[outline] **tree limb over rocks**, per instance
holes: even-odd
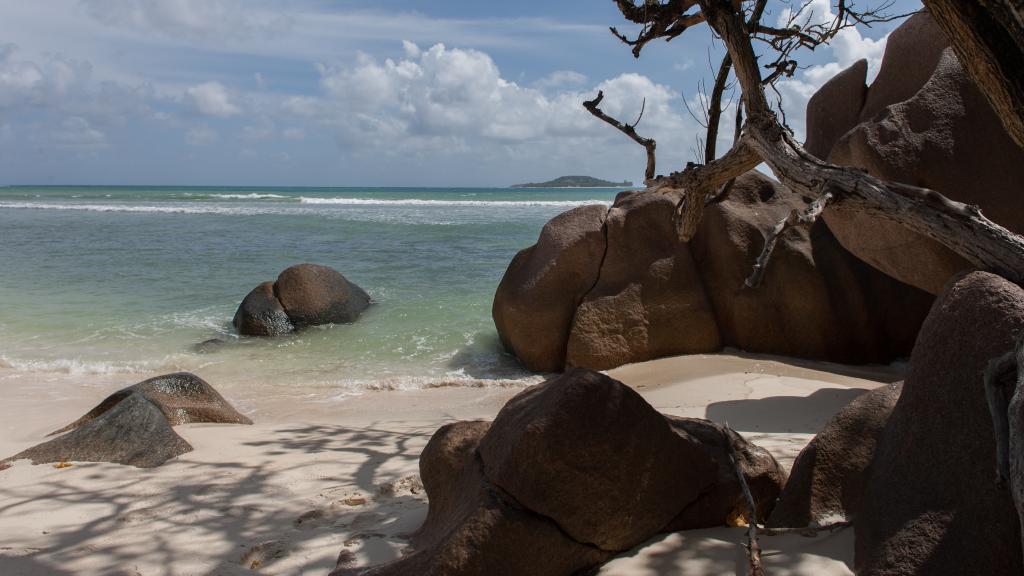
[[[630,0],[614,0],[627,20],[644,26],[636,40],[625,40],[638,55],[644,44],[654,38],[673,39],[694,23],[705,22],[723,42],[742,93],[741,103],[747,119],[741,133],[731,150],[718,160],[705,160],[705,165],[689,164],[681,171],[648,180],[648,191],[685,190],[687,198],[678,211],[680,238],[691,239],[708,198],[713,196],[724,183],[764,161],[780,181],[794,191],[827,201],[834,210],[862,212],[889,219],[943,244],[980,269],[991,271],[1016,282],[1024,281],[1024,239],[984,217],[977,208],[954,202],[931,190],[879,180],[856,169],[831,165],[805,151],[769,104],[765,88],[792,69],[793,54],[800,48],[813,48],[830,40],[843,28],[893,19],[882,12],[892,4],[886,2],[880,9],[859,11],[850,0],[837,0],[833,21],[814,24],[804,12],[806,4],[792,16],[790,26],[777,28],[759,24],[766,0],[673,0],[663,3],[647,0],[639,5]],[[752,46],[755,41],[768,45],[775,52],[775,62],[761,66]],[[1008,14],[1018,19],[1022,11],[1010,0],[989,0],[990,4],[1004,6]],[[768,263],[759,259],[761,270]],[[762,69],[769,70],[768,76],[762,76]],[[814,213],[813,205],[805,214]]]

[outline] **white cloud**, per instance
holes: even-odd
[[[688,115],[678,92],[638,74],[623,74],[594,85],[542,90],[534,86],[524,86],[505,78],[489,55],[480,51],[446,47],[441,44],[414,50],[407,43],[400,58],[377,60],[362,54],[348,64],[319,65],[321,93],[318,97],[294,96],[278,100],[277,113],[287,115],[307,132],[322,127],[332,132],[345,153],[385,163],[398,156],[413,162],[428,162],[433,166],[464,163],[476,170],[518,171],[514,166],[533,172],[593,171],[596,166],[613,178],[640,176],[646,161],[643,149],[614,129],[587,113],[581,104],[602,90],[607,94],[602,107],[607,113],[632,122],[644,107],[644,117],[637,129],[642,135],[656,138],[663,153],[662,173],[681,168],[700,128]]]
[[[284,139],[289,140],[303,140],[305,137],[305,131],[301,129],[297,128],[290,128],[283,130],[281,134]]]
[[[232,100],[226,88],[218,82],[212,81],[188,87],[185,92],[192,105],[201,113],[205,115],[220,117],[227,117],[240,114],[241,110]]]
[[[91,65],[85,62],[68,59],[57,55],[51,55],[42,60],[36,61],[18,58],[18,47],[13,44],[0,45],[0,107],[20,105],[51,105],[74,90],[83,88],[88,81],[91,74]]]
[[[587,77],[579,72],[568,70],[560,70],[551,73],[534,83],[534,86],[541,89],[560,88],[584,85],[587,81]]]
[[[236,0],[80,0],[79,5],[87,15],[104,24],[115,27],[128,28],[147,33],[153,32],[175,38],[199,38],[203,39],[232,38],[262,38],[288,29],[291,25],[291,19],[284,11],[255,7],[249,2]]]
[[[107,147],[107,138],[105,133],[92,126],[87,119],[78,116],[65,118],[58,126],[48,129],[43,129],[33,134],[32,140],[42,149],[65,151],[85,155],[94,153]]]
[[[860,59],[866,59],[868,63],[868,84],[877,75],[884,52],[888,36],[877,39],[865,38],[857,28],[847,28],[838,32],[831,42],[828,48],[833,60],[825,64],[813,66],[802,70],[792,78],[781,79],[777,84],[777,88],[783,99],[783,106],[789,123],[796,133],[798,138],[802,139],[805,127],[805,115],[807,102],[818,89],[834,76]],[[810,0],[794,23],[804,27],[809,24],[829,24],[834,18],[830,0]],[[790,8],[786,8],[780,14],[777,25],[782,26],[787,24],[791,16]]]
[[[217,142],[219,138],[218,133],[212,129],[206,126],[198,126],[189,129],[186,133],[185,138],[186,143],[191,146],[208,146]]]

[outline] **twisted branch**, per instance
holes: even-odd
[[[614,127],[645,148],[647,156],[647,164],[645,172],[645,183],[652,181],[655,175],[656,163],[656,140],[649,138],[643,138],[636,133],[635,127],[641,120],[643,113],[643,108],[638,118],[632,125],[625,124],[605,113],[598,107],[604,97],[603,91],[599,91],[597,96],[593,100],[585,101],[582,105],[593,115]]]

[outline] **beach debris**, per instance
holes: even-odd
[[[729,460],[735,472],[735,476],[739,484],[747,506],[744,516],[747,529],[747,541],[745,545],[748,552],[749,576],[765,576],[761,558],[761,549],[758,538],[758,509],[759,505],[755,500],[749,488],[744,470],[740,463],[738,452],[731,436],[723,435],[723,440],[728,444]]]
[[[172,430],[173,426],[186,423],[209,422],[251,424],[251,420],[238,412],[206,382],[194,374],[181,372],[152,378],[117,391],[76,421],[50,434],[56,438],[32,447],[0,463],[29,458],[34,464],[57,463],[58,468],[69,466],[68,462],[109,462],[146,468],[158,466],[168,460],[192,450],[192,446]]]
[[[240,334],[256,336],[277,336],[310,326],[354,322],[371,303],[369,295],[361,288],[330,267],[315,264],[303,263],[284,269],[274,282],[264,282],[255,287],[243,300],[233,317],[233,324]]]
[[[419,475],[410,475],[387,483],[381,484],[378,489],[380,497],[387,498],[394,498],[402,496],[415,495],[420,495],[423,491],[423,485]]]
[[[735,440],[738,467],[754,486],[763,481],[757,467],[774,468],[775,488],[757,496],[757,509],[767,509],[779,492],[785,474],[765,452],[773,466],[763,466],[761,451],[724,427],[689,419],[677,424],[659,413],[633,390],[602,374],[578,368],[522,392],[507,403],[493,422],[465,421],[445,425],[435,432],[420,457],[420,477],[430,503],[426,520],[412,536],[410,552],[392,563],[372,568],[337,567],[334,576],[391,576],[442,573],[451,576],[478,574],[529,574],[533,576],[564,576],[592,569],[613,556],[659,533],[692,505],[719,514],[693,514],[715,526],[722,526],[737,502],[745,499],[727,455],[729,441]],[[733,489],[726,495],[718,489],[723,468]],[[703,502],[710,495],[726,497],[725,505]],[[716,435],[716,446],[706,447],[701,436]]]
[[[256,544],[243,554],[239,563],[251,570],[256,570],[266,566],[274,561],[287,557],[289,553],[289,545],[286,541],[280,540],[270,540]]]

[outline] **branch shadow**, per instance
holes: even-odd
[[[221,453],[188,453],[156,469],[140,469],[110,464],[79,463],[63,471],[47,466],[32,467],[30,479],[10,483],[6,477],[21,466],[0,472],[0,516],[18,515],[50,529],[27,534],[11,546],[0,547],[0,574],[76,574],[85,572],[108,574],[219,574],[248,573],[254,565],[270,573],[330,572],[340,550],[348,550],[363,566],[393,560],[405,545],[406,535],[418,527],[426,513],[426,494],[383,489],[416,473],[419,454],[434,430],[391,429],[385,424],[375,423],[362,427],[323,425],[288,426],[261,431],[259,440],[242,442],[236,454],[227,454],[224,462],[210,462]],[[283,459],[280,455],[302,453],[310,457]],[[290,489],[296,482],[306,486],[302,491]],[[62,509],[71,513],[58,518]]]

